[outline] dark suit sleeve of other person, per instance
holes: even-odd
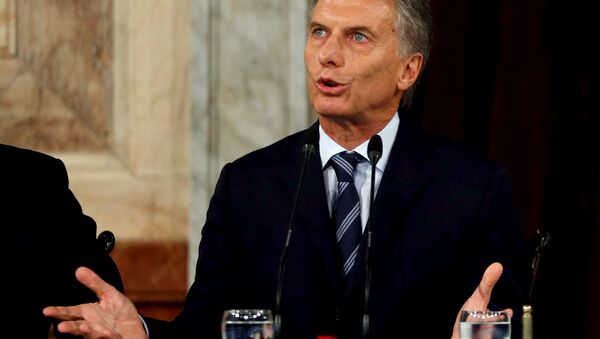
[[[82,213],[82,208],[69,188],[67,173],[63,163],[59,160],[41,153],[0,144],[0,185],[2,192],[0,200],[2,231],[10,236],[4,239],[3,250],[7,250],[4,257],[7,264],[3,270],[4,282],[8,283],[5,292],[9,317],[4,322],[28,333],[27,338],[47,338],[51,320],[43,316],[42,309],[50,305],[73,305],[96,301],[95,295],[76,280],[74,273],[77,267],[86,266],[96,271],[107,281],[119,289],[124,290],[116,265],[96,240],[96,225],[94,220]]]

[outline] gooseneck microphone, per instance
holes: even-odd
[[[290,241],[297,214],[297,207],[303,186],[306,169],[308,166],[309,160],[317,147],[319,138],[318,124],[317,123],[305,132],[305,137],[302,149],[303,153],[303,162],[299,180],[293,205],[289,223],[288,222],[287,232],[283,249],[281,255],[278,269],[276,294],[274,316],[274,338],[279,339],[281,330],[281,321],[280,308],[283,282],[284,274],[287,261],[287,255]]]
[[[366,227],[367,245],[365,252],[365,278],[364,301],[363,324],[362,323],[363,334],[363,338],[368,338],[370,334],[370,320],[369,316],[368,303],[370,291],[371,275],[369,254],[372,244],[372,231],[373,213],[375,190],[375,185],[376,165],[381,158],[382,154],[382,138],[378,135],[374,135],[370,140],[368,146],[368,155],[371,165],[371,178],[370,197],[369,214]]]

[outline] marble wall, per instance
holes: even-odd
[[[81,202],[85,212],[96,220],[99,228],[113,229],[119,240],[146,241],[163,240],[186,241],[188,232],[190,127],[189,75],[190,63],[190,1],[100,0],[90,2],[86,0],[65,1],[61,0],[2,0],[1,10],[16,4],[16,55],[0,57],[0,142],[38,150],[57,156],[65,162],[71,181],[71,187]],[[5,19],[1,27],[7,27]]]
[[[63,160],[69,173],[70,187],[81,203],[84,212],[95,219],[99,231],[110,229],[117,236],[117,245],[113,253],[124,279],[127,293],[138,303],[182,301],[186,291],[187,243],[189,228],[190,170],[190,1],[102,0],[0,0],[0,32],[5,38],[0,40],[2,52],[0,56],[0,142],[46,152]],[[14,39],[9,40],[7,34],[15,30]]]
[[[5,0],[0,8],[11,9],[15,16],[11,21],[17,22],[16,27],[7,26],[8,30],[16,28],[15,40],[7,43],[7,47],[18,46],[18,55],[4,60],[0,95],[0,108],[2,112],[0,131],[2,139],[14,144],[43,151],[100,150],[110,147],[110,128],[112,113],[112,66],[113,62],[111,1],[97,1],[94,6],[86,6],[86,2],[42,1],[21,0],[17,2]]]
[[[306,127],[313,121],[306,98],[303,56],[307,0],[71,0],[0,0],[0,142],[47,152],[63,160],[69,172],[70,185],[86,213],[96,220],[99,230],[110,229],[117,235],[117,246],[113,254],[124,276],[129,295],[139,302],[151,300],[182,301],[188,281],[193,278],[197,249],[209,201],[222,166],[244,154]]]
[[[307,0],[208,0],[192,2],[192,62],[191,66],[192,106],[192,141],[191,150],[192,188],[190,218],[189,272],[193,272],[201,229],[205,219],[206,209],[220,171],[223,165],[255,149],[268,145],[289,134],[307,127],[314,118],[310,114],[306,96],[303,51],[306,35],[306,22]]]
[[[0,58],[14,57],[16,53],[16,0],[0,0]]]

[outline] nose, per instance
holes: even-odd
[[[319,54],[319,60],[321,64],[325,67],[339,67],[343,66],[344,61],[343,52],[343,41],[334,34],[332,34],[325,42],[321,47]]]

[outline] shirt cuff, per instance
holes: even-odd
[[[150,339],[149,331],[146,323],[142,316],[138,314],[139,317],[142,322],[143,325],[148,338],[149,339]]]

